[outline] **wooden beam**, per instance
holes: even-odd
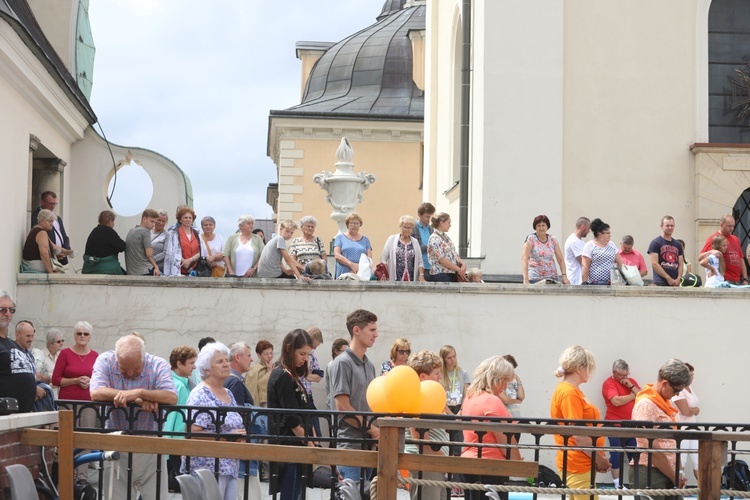
[[[85,449],[115,450],[122,452],[161,454],[171,454],[189,456],[214,456],[239,459],[254,459],[262,461],[283,462],[338,465],[342,464],[370,468],[377,467],[377,451],[350,450],[293,446],[188,439],[183,440],[153,437],[76,432],[71,432],[71,441],[76,448]],[[57,431],[51,430],[27,429],[22,432],[22,443],[30,445],[40,445],[53,446],[57,444]]]
[[[58,488],[60,500],[73,500],[74,496],[74,436],[73,438],[74,420],[73,411],[69,410],[61,410],[59,413],[59,431],[54,431],[57,435],[58,459],[59,468],[58,471]]]
[[[378,447],[378,468],[377,472],[378,480],[378,500],[396,500],[398,483],[397,478],[399,463],[399,440],[404,434],[404,429],[393,427],[380,428]]]
[[[538,477],[538,463],[513,460],[482,459],[463,457],[451,457],[432,455],[421,455],[400,453],[398,457],[398,468],[413,471],[440,472],[446,472],[466,474],[496,476],[525,477]]]
[[[700,500],[720,500],[722,465],[722,460],[726,443],[719,441],[699,441],[698,485],[700,489]]]

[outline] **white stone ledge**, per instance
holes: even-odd
[[[374,281],[366,282],[330,280],[314,280],[308,283],[285,279],[241,278],[214,278],[129,276],[66,274],[28,274],[18,273],[17,278],[18,285],[38,285],[42,286],[89,285],[95,286],[187,288],[280,290],[284,289],[334,291],[366,291],[370,293],[399,292],[413,292],[441,294],[516,295],[528,296],[629,297],[700,298],[723,299],[749,299],[750,289],[691,288],[610,286],[527,285],[504,283],[494,283],[478,284],[474,283],[450,284],[427,283],[379,282]]]
[[[58,423],[58,411],[46,411],[48,412],[27,413],[13,414],[4,416],[0,416],[0,432],[7,432],[26,428],[39,427],[46,425]]]

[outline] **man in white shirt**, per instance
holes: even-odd
[[[576,230],[567,238],[564,248],[564,254],[568,278],[571,285],[581,285],[582,281],[582,275],[581,277],[582,268],[581,264],[582,260],[582,254],[585,243],[583,239],[589,234],[591,222],[587,217],[580,217],[576,223]]]

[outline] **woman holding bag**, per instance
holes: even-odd
[[[210,216],[206,216],[201,221],[201,226],[203,231],[200,242],[201,248],[201,253],[206,256],[206,260],[212,271],[212,277],[224,277],[226,270],[224,264],[224,256],[223,252],[224,244],[224,240],[222,236],[214,233],[215,225],[215,219]]]
[[[462,282],[467,281],[466,274],[467,267],[460,257],[452,241],[447,233],[451,226],[451,222],[450,215],[444,212],[441,212],[434,215],[431,220],[434,230],[428,241],[428,257],[430,265],[431,281],[440,282],[451,282],[455,281]]]
[[[416,223],[415,219],[405,214],[399,220],[400,233],[390,236],[387,240],[381,256],[381,262],[386,264],[390,281],[425,281],[424,274],[424,267],[419,241],[411,235]]]
[[[345,220],[345,224],[347,228],[347,232],[336,236],[334,242],[334,254],[336,262],[336,269],[334,278],[337,279],[343,274],[348,273],[358,273],[359,269],[359,264],[361,255],[367,255],[368,258],[372,259],[372,247],[368,238],[358,232],[363,224],[363,220],[358,214],[353,212],[348,215]]]

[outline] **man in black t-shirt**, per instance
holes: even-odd
[[[675,227],[675,222],[673,217],[667,215],[662,218],[661,224],[662,234],[654,239],[650,244],[648,250],[653,270],[653,285],[660,286],[671,286],[675,287],[680,286],[680,278],[683,274],[684,258],[684,251],[680,242],[672,237]]]
[[[15,303],[10,295],[5,291],[0,290],[0,397],[8,397],[15,398],[18,402],[20,413],[31,412],[36,398],[36,384],[34,364],[16,342],[8,338],[7,334],[15,312]]]

